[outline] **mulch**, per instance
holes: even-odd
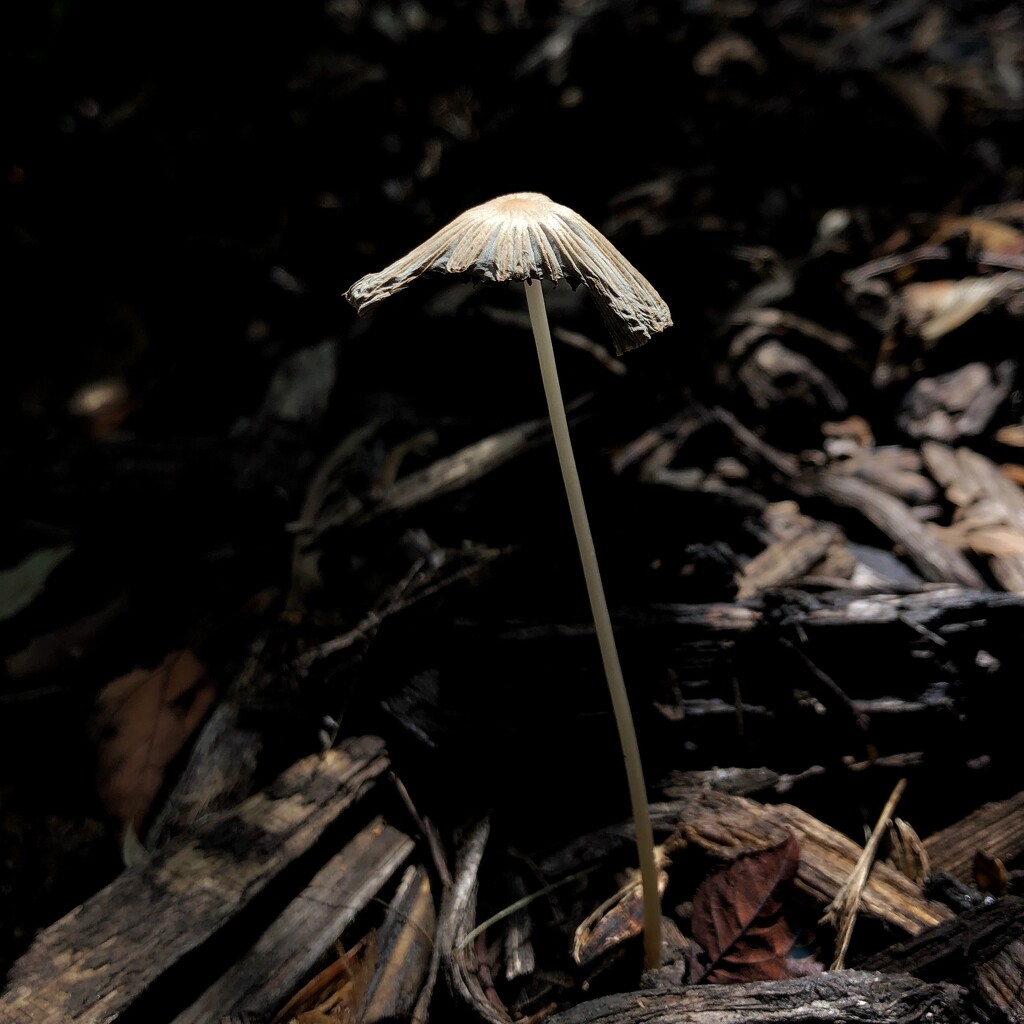
[[[0,389],[0,965],[10,971],[0,1007],[12,1020],[293,1019],[640,1020],[1021,1020],[1020,644],[1024,586],[1024,428],[1017,348],[1024,305],[1024,22],[1016,5],[742,3],[404,3],[247,10],[44,4],[18,21],[7,78],[9,265]],[[675,326],[619,359],[585,287],[547,293],[561,382],[666,863],[664,906],[672,953],[661,973],[641,977],[631,828],[621,763],[520,288],[427,276],[361,321],[342,295],[477,202],[526,189],[571,206],[608,236],[668,302]],[[874,828],[881,837],[839,974],[833,905]],[[751,911],[726,950],[708,951],[708,886],[742,893]],[[617,896],[605,943],[573,958],[576,927]],[[771,887],[712,881],[737,862],[776,865]],[[770,966],[751,967],[756,927]],[[776,864],[791,836],[801,853]]]

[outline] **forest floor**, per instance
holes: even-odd
[[[686,983],[825,977],[838,949],[834,926],[818,922],[836,889],[805,874],[825,835],[865,843],[895,789],[901,794],[877,856],[907,870],[914,923],[875,906],[855,928],[845,964],[889,970],[892,947],[949,918],[1018,896],[1024,837],[1007,817],[1024,785],[1017,732],[1024,707],[1024,412],[1018,352],[1024,296],[1024,19],[1017,4],[735,2],[476,4],[337,2],[262,12],[76,4],[39,5],[20,20],[7,77],[9,260],[0,392],[0,975],[28,949],[34,935],[216,812],[229,812],[303,759],[359,737],[381,736],[396,783],[379,781],[373,807],[409,836],[438,839],[422,857],[437,885],[490,828],[479,884],[480,920],[539,890],[513,943],[514,914],[448,954],[454,999],[471,1019],[543,1016],[638,983],[637,929],[571,957],[574,928],[619,886],[632,861],[625,780],[520,288],[428,276],[360,321],[342,293],[420,243],[467,207],[512,191],[538,191],[574,209],[608,236],[668,302],[675,326],[618,359],[586,287],[548,292],[562,387],[662,843],[673,851],[665,903]],[[986,958],[917,972],[961,989],[929,998],[937,1019],[1021,1020],[1019,998],[983,981],[1024,930],[1010,919]],[[710,906],[728,890],[746,893],[749,920],[726,945]],[[749,930],[774,909],[775,921],[766,968]],[[721,873],[755,863],[772,884]],[[989,803],[1007,810],[985,827],[976,815]],[[900,863],[900,834],[924,865]],[[977,850],[950,843],[975,828]]]

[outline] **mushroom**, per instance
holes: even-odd
[[[523,192],[501,196],[466,211],[414,250],[377,273],[366,275],[350,287],[344,297],[365,317],[378,304],[426,273],[456,274],[493,282],[523,281],[537,350],[552,429],[576,536],[601,655],[623,752],[634,820],[642,886],[645,960],[648,969],[661,965],[661,915],[652,829],[639,749],[571,443],[540,281],[584,283],[597,305],[618,355],[641,345],[673,324],[668,306],[649,283],[598,230],[572,210],[538,193]]]

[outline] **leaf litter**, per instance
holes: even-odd
[[[912,1],[890,15],[877,6],[832,11],[805,5],[688,5],[686,19],[643,34],[643,66],[657,67],[647,49],[703,37],[688,58],[704,89],[659,136],[672,144],[624,185],[605,222],[671,258],[688,335],[706,351],[716,386],[694,381],[692,347],[645,355],[612,383],[569,361],[571,386],[597,397],[577,407],[599,481],[606,450],[622,453],[604,478],[620,611],[641,676],[652,763],[664,771],[699,765],[709,787],[751,785],[767,807],[786,791],[857,836],[861,805],[906,770],[915,826],[898,829],[910,889],[868,893],[869,916],[912,934],[935,905],[910,922],[884,916],[953,868],[934,852],[934,830],[1019,783],[1016,752],[998,728],[1019,715],[1016,593],[1022,592],[1018,467],[1006,466],[1002,446],[1022,443],[1015,345],[1024,308],[1015,141],[978,126],[1016,124],[1021,86],[1019,24],[989,12],[975,19]],[[591,725],[602,716],[571,686],[590,639],[562,599],[557,549],[510,511],[545,499],[543,462],[512,433],[507,458],[469,470],[452,462],[530,415],[495,416],[515,376],[466,400],[439,380],[452,366],[396,313],[386,330],[416,339],[383,375],[363,374],[380,333],[342,337],[347,372],[334,376],[335,309],[307,353],[292,360],[284,340],[311,330],[304,293],[274,254],[271,278],[298,312],[252,313],[241,370],[232,362],[210,394],[230,418],[253,355],[281,369],[256,420],[232,433],[225,460],[246,462],[228,535],[214,540],[187,522],[182,532],[216,569],[254,564],[237,537],[253,530],[261,554],[299,513],[285,617],[265,616],[245,707],[273,707],[274,726],[313,744],[322,711],[337,732],[365,728],[388,733],[394,756],[412,759],[433,809],[458,803],[447,822],[454,856],[463,819],[479,806],[528,804],[516,841],[541,847],[566,824],[585,832],[588,792],[612,816]],[[427,137],[415,140],[416,116],[388,90],[403,66],[371,63],[355,52],[321,55],[288,84],[297,127],[309,96],[344,96],[369,82],[387,111],[402,110],[410,140],[387,139],[387,180],[375,176],[316,198],[316,208],[359,239],[384,222],[398,235],[454,209],[438,171],[466,158],[461,141],[488,136],[487,99],[450,89],[429,98]],[[699,932],[718,959],[705,980],[739,981],[767,947],[766,971],[786,970],[788,936],[798,933],[787,840],[752,848],[715,821],[732,861],[693,891],[707,864],[683,850],[668,879],[680,926]],[[193,655],[178,651],[154,671],[139,669],[104,689],[97,706],[103,795],[119,818],[142,819],[213,696]],[[501,936],[537,964],[518,989],[501,981],[498,926],[474,944],[491,1011],[503,998],[516,1015],[560,1010],[587,991],[567,966],[571,931],[616,884],[608,875],[565,898],[530,904],[532,928]],[[542,79],[558,86],[558,117],[578,117],[603,94],[586,76],[586,48],[620,16],[602,3],[552,14],[544,43],[519,64],[524,111]],[[432,438],[413,475],[391,477],[386,456],[405,442],[359,441],[358,456],[388,488],[338,486],[343,501],[295,488],[318,456],[328,486],[337,424],[325,410],[349,428],[399,414],[398,438]],[[134,402],[90,454],[127,493],[153,464],[165,478],[189,463],[188,446],[223,449],[217,434],[152,447]],[[53,657],[39,657],[14,622],[15,678],[40,671],[40,687],[13,697],[35,703],[57,673],[61,693],[108,661],[123,633],[84,648],[77,636],[31,627]],[[833,161],[821,175],[820,112],[833,100],[854,121],[867,111],[874,197]],[[431,5],[405,5],[364,24],[358,5],[331,5],[346,40],[375,25],[376,41],[460,38]],[[431,325],[462,354],[481,348],[479,308],[469,299]],[[796,875],[823,903],[834,896],[822,849],[801,833]],[[527,716],[543,737],[526,745],[518,701],[556,692],[538,666],[553,666],[566,706]],[[1021,849],[1008,828],[991,841],[1012,893]],[[948,125],[970,138],[955,150],[977,178],[949,188]],[[759,96],[786,108],[798,94],[801,148]],[[479,879],[489,910],[502,903],[500,854]],[[516,603],[518,579],[550,581],[538,604]],[[520,867],[510,891],[544,892],[551,882]],[[358,240],[339,258],[338,281],[369,254]],[[205,378],[223,338],[197,362],[181,359],[187,374]],[[512,3],[481,18],[528,23],[526,8]],[[739,765],[770,764],[761,783],[741,783]],[[987,993],[977,1019],[1012,1015]],[[674,166],[680,141],[708,162]],[[57,459],[53,499],[74,487]],[[450,587],[432,559],[460,559]],[[630,929],[601,959],[628,958]],[[728,186],[730,160],[744,169],[739,190]],[[301,250],[302,225],[293,217],[289,243]],[[296,372],[317,385],[308,394],[290,383]],[[892,938],[858,931],[866,949]],[[575,770],[572,787],[557,787],[565,763]],[[814,90],[784,76],[806,70]],[[515,756],[494,755],[510,735]],[[960,871],[958,885],[983,884]]]
[[[216,688],[208,677],[206,668],[191,650],[183,649],[169,653],[155,669],[138,668],[111,681],[98,693],[91,720],[91,730],[96,747],[98,792],[108,812],[139,833],[156,797],[165,781],[165,771],[206,716],[216,697]]]

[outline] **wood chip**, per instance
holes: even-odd
[[[286,998],[413,851],[415,842],[377,817],[324,866],[253,945],[203,995],[173,1020],[173,1024],[205,1024],[226,1013],[246,1013],[269,1016]]]
[[[933,871],[945,871],[968,883],[972,881],[972,870],[975,854],[980,849],[1005,861],[1012,861],[1024,854],[1024,790],[1009,799],[986,804],[957,822],[927,837],[923,842]]]

